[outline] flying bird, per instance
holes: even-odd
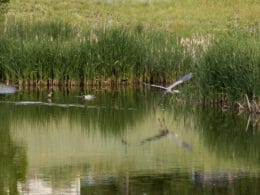
[[[166,87],[160,85],[150,84],[152,85],[145,83],[143,84],[148,85],[150,85],[148,86],[159,88],[165,90],[165,93],[170,93],[174,94],[175,93],[179,93],[179,90],[172,90],[173,88],[182,83],[192,78],[192,73],[188,73],[190,74],[187,74],[180,79],[171,84],[170,86]]]

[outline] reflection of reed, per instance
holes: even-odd
[[[187,112],[181,107],[163,109],[156,108],[154,114],[151,109],[156,97],[150,96],[145,97],[128,91],[122,94],[115,93],[97,94],[95,101],[82,105],[96,106],[92,104],[103,105],[98,109],[64,109],[60,107],[50,106],[51,107],[34,105],[22,106],[3,104],[12,114],[11,129],[15,140],[23,140],[28,147],[29,170],[41,171],[41,167],[48,165],[44,174],[57,174],[64,175],[64,173],[56,173],[61,170],[60,165],[69,166],[77,169],[81,166],[88,167],[84,170],[61,169],[75,175],[79,173],[86,174],[86,170],[92,172],[94,176],[105,175],[124,175],[124,192],[131,194],[132,183],[131,174],[142,171],[142,174],[153,174],[168,173],[178,166],[183,170],[188,170],[194,162],[208,170],[214,167],[224,167],[231,170],[235,166],[245,170],[250,163],[250,171],[254,170],[259,167],[252,158],[246,158],[254,155],[259,149],[247,145],[247,141],[243,142],[242,137],[248,140],[248,136],[233,130],[242,124],[239,118],[226,118],[223,122],[221,119],[225,118],[223,113],[211,114],[207,109],[202,112],[188,108]],[[159,115],[172,123],[159,127],[155,121]],[[152,143],[142,147],[131,143],[140,143],[140,137],[144,143]],[[182,139],[193,145],[192,152],[184,152],[183,148],[189,150],[191,146],[180,139]],[[111,109],[116,107],[134,107],[136,110],[118,109]],[[245,146],[247,155],[237,153]],[[230,160],[230,152],[235,151],[235,157]],[[163,141],[164,138],[171,138],[174,142]],[[235,139],[242,141],[238,147],[238,143],[233,144]],[[127,151],[127,160],[123,159]],[[243,160],[234,162],[234,158]],[[109,109],[102,108],[105,104]],[[198,120],[202,125],[195,124]],[[112,123],[121,123],[113,126]],[[231,149],[228,140],[232,143]],[[181,147],[175,147],[175,143]],[[255,140],[259,139],[256,134]],[[126,138],[121,140],[122,135]],[[158,159],[161,165],[158,166]],[[158,132],[158,128],[163,130]]]
[[[247,119],[247,114],[243,115],[237,115],[236,113],[226,112],[225,113],[215,110],[206,109],[196,114],[197,120],[195,120],[197,124],[196,125],[201,135],[203,135],[203,138],[205,145],[210,151],[215,153],[223,158],[233,156],[238,161],[242,161],[247,163],[258,164],[260,161],[259,155],[260,151],[259,150],[260,146],[259,142],[260,134],[256,131],[259,127],[257,125],[259,119],[253,119],[251,114]]]
[[[247,112],[253,115],[258,115],[259,117],[260,113],[260,110],[259,105],[260,103],[258,103],[257,104],[256,98],[254,95],[253,100],[250,101],[247,95],[245,95],[245,99],[246,101],[244,103],[236,102],[238,104],[238,108],[239,114],[245,112]]]
[[[205,187],[207,186],[212,187],[210,186],[219,187],[227,187],[244,177],[245,177],[246,174],[240,171],[234,172],[236,171],[220,171],[222,172],[214,171],[208,172],[198,171],[194,171],[196,172],[192,172],[192,179],[194,183],[202,185]]]
[[[29,93],[25,89],[23,94],[19,93],[15,96],[10,97],[9,101],[1,101],[2,104],[10,103],[10,108],[16,110],[14,118],[23,120],[27,119],[31,121],[32,124],[45,124],[54,119],[59,121],[62,116],[67,117],[72,122],[76,121],[80,124],[82,129],[89,130],[90,124],[92,124],[106,134],[110,134],[112,133],[120,135],[126,128],[134,126],[137,122],[142,120],[151,109],[153,109],[146,105],[152,105],[154,100],[160,96],[155,96],[152,98],[145,98],[142,90],[135,90],[128,88],[130,89],[120,89],[112,91],[103,90],[101,91],[96,91],[95,96],[96,96],[95,101],[87,102],[80,101],[74,93],[73,90],[66,94],[62,91],[55,91],[55,99],[51,102],[47,102],[46,97],[46,92],[36,91],[30,91]],[[16,114],[20,112],[24,113],[22,115]],[[67,108],[65,113],[63,108]],[[80,93],[77,90],[76,93]]]
[[[247,124],[245,130],[246,131],[248,131],[250,124],[251,124],[253,128],[258,128],[260,125],[260,114],[250,114],[248,117]]]
[[[26,171],[28,162],[27,161],[27,157],[26,148],[23,143],[15,141],[12,136],[11,131],[11,112],[8,112],[8,105],[0,105],[0,194],[17,194],[17,186],[20,181],[24,181],[26,176]]]

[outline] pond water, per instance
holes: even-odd
[[[14,94],[0,95],[0,194],[127,194],[239,194],[260,194],[260,138],[259,127],[254,126],[254,120],[248,120],[247,116],[200,106],[182,104],[185,94],[163,96],[158,90],[121,88],[112,90],[106,89],[84,91],[79,89],[54,90],[54,96],[51,101],[46,99],[47,95],[47,90],[19,90]],[[94,100],[84,101],[77,96],[83,93],[90,93],[96,96]]]

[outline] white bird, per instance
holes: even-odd
[[[92,100],[96,97],[94,95],[88,94],[89,95],[84,95],[81,97],[85,100]]]
[[[166,87],[158,85],[152,84],[151,85],[146,83],[143,84],[149,85],[149,86],[158,88],[166,90],[165,91],[166,94],[167,92],[170,93],[174,94],[175,93],[179,93],[179,90],[172,90],[173,88],[182,83],[192,78],[192,73],[188,73],[190,74],[187,74],[180,79],[171,84],[170,86]]]
[[[16,92],[17,91],[15,87],[10,86],[2,84],[0,84],[0,94],[11,94]]]
[[[51,91],[47,94],[47,98],[50,99],[53,97],[53,92]]]

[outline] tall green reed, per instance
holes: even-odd
[[[185,71],[190,65],[190,56],[183,55],[183,48],[178,45],[178,39],[173,35],[166,32],[151,31],[147,31],[120,26],[108,28],[92,28],[80,29],[77,27],[73,28],[69,24],[60,22],[38,23],[27,24],[27,23],[18,22],[7,29],[7,31],[0,36],[1,48],[1,58],[0,67],[2,79],[17,81],[21,84],[28,80],[34,84],[48,82],[51,84],[76,84],[83,83],[88,84],[99,83],[104,81],[117,83],[123,80],[145,80],[151,82],[159,81],[164,82],[168,81]]]
[[[198,79],[198,88],[203,96],[215,97],[225,96],[229,99],[233,100],[237,100],[246,94],[251,97],[254,95],[260,96],[260,38],[254,34],[242,32],[237,33],[226,33],[219,36],[214,40],[211,46],[198,63],[196,67],[196,72]]]
[[[240,99],[244,94],[260,96],[260,46],[259,31],[246,32],[241,29],[207,36],[197,35],[187,38],[181,38],[170,32],[148,29],[138,25],[134,27],[121,26],[111,27],[102,26],[98,27],[87,26],[83,28],[59,21],[27,23],[19,21],[9,25],[5,33],[0,34],[0,75],[2,80],[12,81],[28,85],[85,85],[118,84],[125,80],[133,84],[135,81],[158,82],[164,83],[173,81],[190,71],[194,72],[194,79],[188,83],[193,83],[192,90],[202,96],[217,98],[221,95],[233,100]]]

